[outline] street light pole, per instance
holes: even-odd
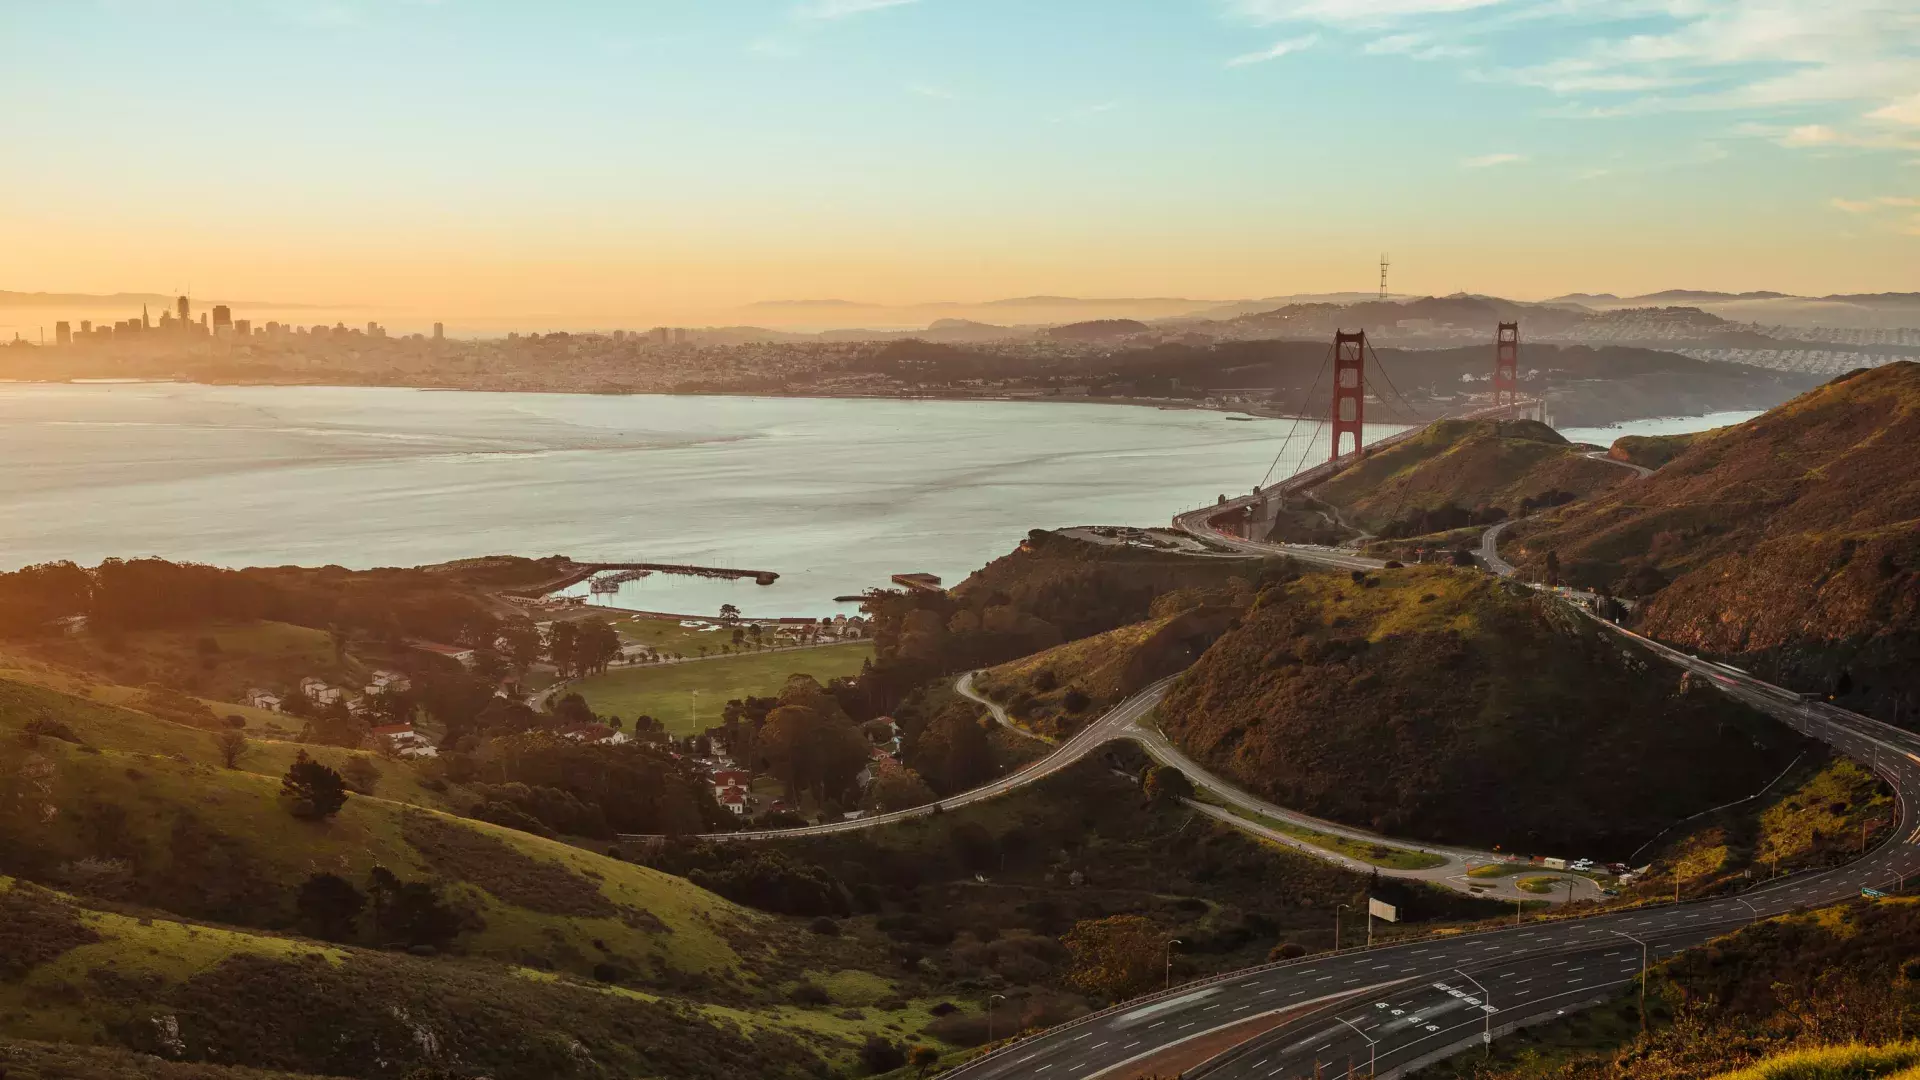
[[[1648,977],[1648,945],[1644,940],[1624,932],[1615,930],[1610,932],[1635,942],[1642,947],[1642,964],[1639,993],[1639,1004],[1638,1008],[1643,1039],[1647,1032],[1646,993]]]
[[[1352,1029],[1366,1041],[1369,1047],[1369,1069],[1368,1076],[1370,1080],[1375,1076],[1377,1060],[1377,1041],[1351,1022],[1336,1016],[1335,1019]],[[1351,1058],[1350,1060],[1349,1076],[1351,1074]]]
[[[1484,1058],[1490,1058],[1491,1036],[1491,1016],[1493,1015],[1490,994],[1483,985],[1460,969],[1454,968],[1455,973],[1473,984],[1481,993],[1484,1006],[1483,1013],[1486,1024],[1483,1035]]]
[[[1173,939],[1169,938],[1167,942],[1166,949],[1165,972],[1165,982],[1164,989],[1170,989],[1171,957],[1172,949],[1173,945],[1182,943],[1181,939]]]
[[[994,1018],[993,1005],[995,1001],[1006,1001],[1006,995],[995,994],[989,996],[987,1008],[988,1034],[988,1046],[991,1047],[994,1041]]]
[[[1342,942],[1341,911],[1351,909],[1352,905],[1342,903],[1337,905],[1336,910],[1336,931],[1334,943],[1334,951],[1337,952],[1342,948]]]

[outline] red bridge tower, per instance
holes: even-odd
[[[1364,356],[1367,345],[1364,331],[1348,332],[1336,331],[1334,350],[1334,384],[1332,410],[1332,459],[1342,457],[1342,436],[1349,432],[1353,435],[1351,452],[1357,454],[1363,446],[1364,397],[1365,393]]]
[[[1518,322],[1498,324],[1496,347],[1496,361],[1493,377],[1494,405],[1511,404],[1518,402],[1517,356],[1518,352]],[[1502,401],[1503,393],[1506,400]]]

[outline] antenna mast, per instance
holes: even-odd
[[[1383,301],[1387,299],[1388,293],[1387,287],[1389,263],[1387,253],[1382,253],[1380,261],[1380,281],[1378,298]]]

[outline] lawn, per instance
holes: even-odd
[[[662,722],[673,734],[686,735],[718,725],[725,701],[748,696],[770,696],[778,692],[792,674],[809,674],[823,683],[832,678],[857,674],[872,653],[872,642],[860,641],[802,650],[742,655],[676,664],[615,669],[585,680],[575,686],[596,713],[616,715],[629,720],[645,714]]]

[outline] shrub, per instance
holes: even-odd
[[[811,922],[809,928],[814,934],[832,937],[839,936],[841,932],[840,925],[832,918],[824,915],[816,918]]]
[[[789,996],[795,1004],[811,1006],[824,1006],[832,1003],[832,998],[825,989],[814,983],[807,981],[802,981],[794,987]]]
[[[862,1048],[859,1055],[862,1066],[871,1074],[879,1074],[893,1071],[902,1067],[907,1063],[906,1054],[899,1046],[883,1036],[869,1036]]]

